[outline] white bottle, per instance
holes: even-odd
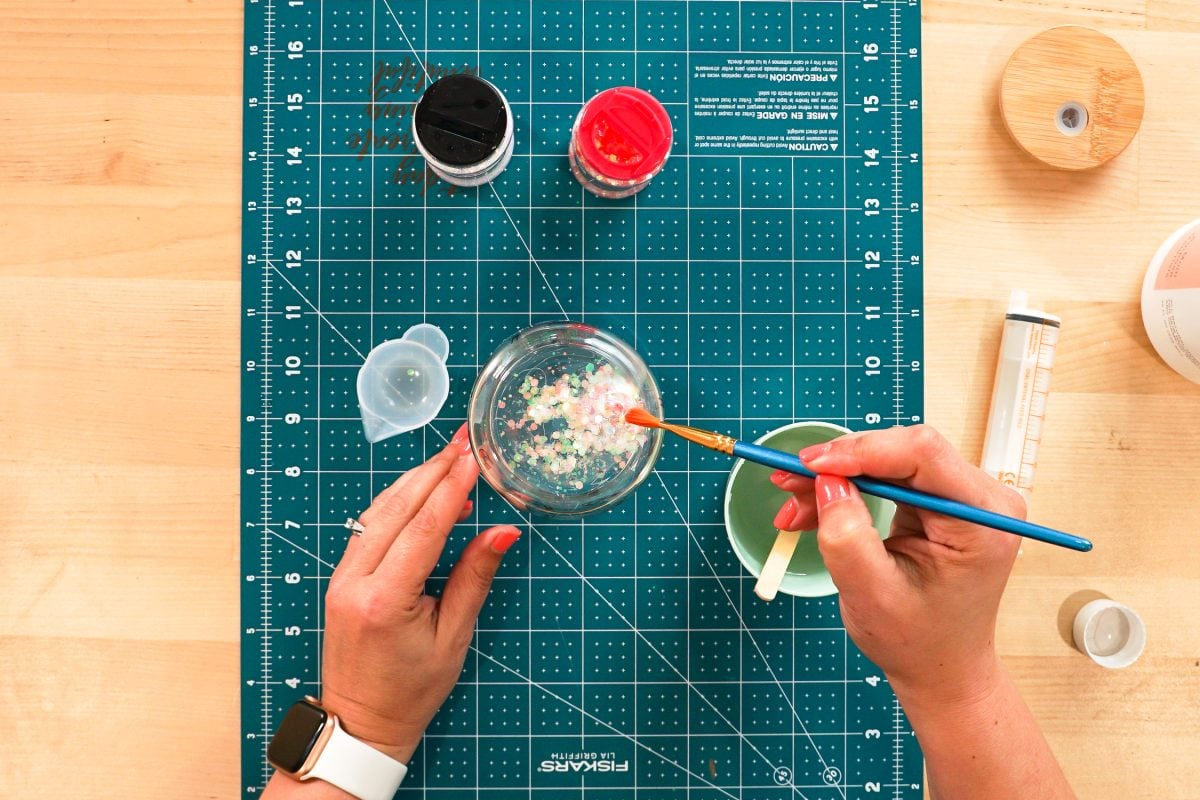
[[[1200,219],[1176,231],[1159,249],[1151,261],[1142,288],[1142,318],[1149,339],[1161,358],[1174,370],[1190,381],[1200,383]]]

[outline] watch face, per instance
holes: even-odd
[[[299,701],[290,708],[275,734],[268,748],[268,759],[271,764],[285,772],[294,773],[300,770],[312,749],[328,719],[328,714],[321,708],[305,701]]]

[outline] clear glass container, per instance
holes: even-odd
[[[469,401],[468,419],[471,442],[484,479],[518,509],[560,517],[583,516],[618,504],[650,475],[661,445],[662,433],[625,423],[624,413],[636,405],[661,418],[662,408],[658,387],[645,363],[632,348],[615,336],[583,323],[553,322],[533,326],[514,335],[497,349],[478,376]]]

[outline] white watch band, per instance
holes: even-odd
[[[331,715],[333,731],[312,770],[306,775],[305,779],[321,779],[363,800],[392,800],[407,772],[407,767],[402,763],[358,740],[346,733],[341,727],[336,717]]]

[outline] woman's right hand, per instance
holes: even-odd
[[[792,530],[818,528],[818,542],[824,561],[838,589],[844,625],[855,642],[888,676],[898,694],[938,702],[970,701],[972,695],[989,689],[999,669],[993,640],[999,603],[1019,545],[1018,537],[910,506],[898,505],[889,538],[881,540],[856,488],[845,477],[868,475],[1023,519],[1026,505],[1020,496],[962,458],[944,438],[929,426],[916,426],[853,434],[801,451],[801,460],[819,476],[815,481],[779,471],[771,480],[792,495],[776,517],[776,527]]]

